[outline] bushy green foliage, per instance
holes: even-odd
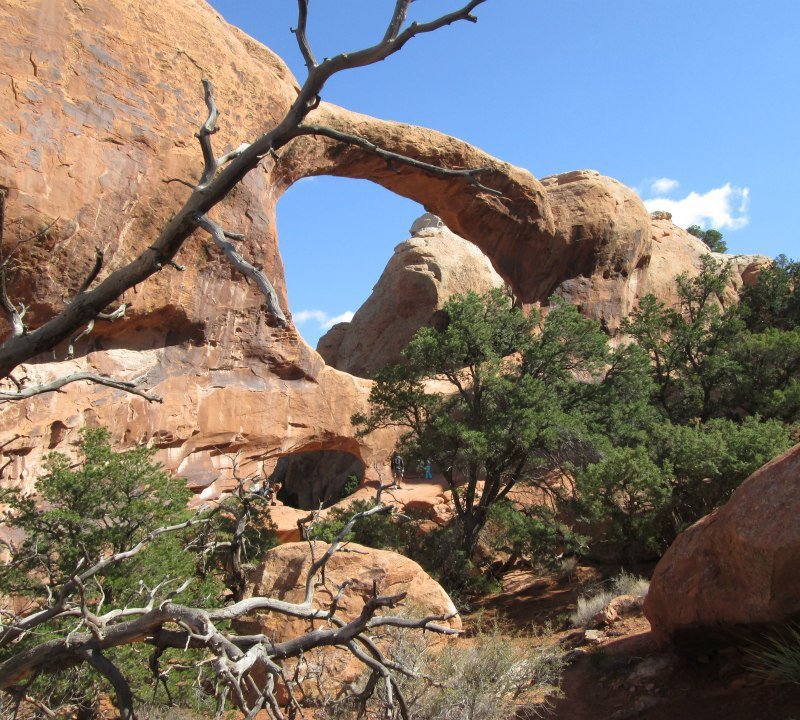
[[[392,516],[386,513],[378,513],[358,519],[352,530],[345,536],[344,540],[379,549],[400,549],[403,544],[403,536],[399,527],[393,520]],[[353,515],[366,511],[375,506],[375,500],[354,500],[345,507],[334,507],[328,513],[325,519],[312,525],[309,531],[309,538],[328,543],[332,543],[345,527]]]
[[[0,592],[37,604],[58,591],[60,585],[109,556],[133,548],[157,528],[178,525],[191,517],[186,505],[190,495],[184,484],[169,477],[153,459],[154,448],[140,447],[120,453],[111,447],[109,432],[101,427],[82,431],[75,463],[61,453],[52,453],[45,462],[46,473],[35,482],[35,494],[27,494],[14,487],[2,491],[3,522],[19,539],[10,550],[11,561],[0,567]],[[197,526],[155,537],[124,562],[110,564],[95,575],[84,591],[89,607],[106,609],[144,606],[152,590],[155,604],[169,598],[191,605],[209,607],[221,604],[231,564],[231,553],[236,545],[239,560],[256,555],[275,542],[267,519],[254,510],[250,511],[251,527],[239,537],[234,529],[240,509],[230,497],[209,514]],[[85,663],[35,678],[29,690],[51,702],[53,707],[72,708],[90,717],[101,693],[109,690]],[[154,697],[148,660],[152,652],[132,645],[106,650],[106,655],[127,677],[135,693]],[[50,638],[62,638],[71,630],[80,630],[80,618],[42,624],[34,635],[25,635],[5,651],[15,655],[26,646]],[[171,673],[159,686],[167,689],[173,701],[196,706],[198,701],[191,680],[185,683],[178,673]],[[180,652],[182,662],[191,665],[195,651]],[[221,551],[202,552],[215,545],[226,548],[227,557]],[[161,660],[167,667],[173,651],[167,650]],[[179,595],[174,593],[187,579],[192,581]]]
[[[404,364],[378,372],[370,398],[370,414],[352,419],[365,432],[390,425],[404,427],[403,453],[417,464],[430,458],[442,471],[453,491],[462,548],[469,557],[491,507],[517,483],[538,483],[544,491],[553,488],[545,481],[549,471],[583,446],[577,440],[585,428],[574,409],[581,396],[581,383],[575,378],[576,372],[590,378],[600,374],[606,355],[606,339],[597,324],[582,317],[574,307],[554,298],[539,331],[535,314],[527,316],[498,290],[482,297],[472,293],[450,299],[445,306],[446,328],[420,328],[404,352]],[[450,392],[425,393],[426,381],[441,380],[449,386]]]
[[[723,406],[740,413],[753,414],[780,419],[788,423],[800,420],[800,327],[791,330],[767,329],[759,333],[745,333],[740,336],[731,353],[734,360],[741,369],[734,384],[728,387],[723,398]]]
[[[701,239],[712,252],[723,253],[727,253],[727,245],[723,238],[722,233],[715,229],[702,230],[699,225],[692,225],[686,229],[691,234]]]
[[[771,328],[782,330],[792,330],[800,327],[800,261],[788,259],[785,255],[779,255],[771,265],[761,270],[754,284],[744,287],[741,292],[741,303],[745,312],[744,316],[748,329],[753,332],[762,332]]]
[[[339,500],[344,499],[350,496],[358,489],[360,482],[358,476],[354,474],[350,474],[345,481],[345,482],[339,492]]]
[[[761,420],[757,415],[740,422],[717,418],[704,424],[685,426],[667,424],[661,427],[652,439],[651,454],[662,468],[668,468],[674,478],[670,512],[673,521],[672,536],[725,502],[746,477],[790,446],[789,430],[777,420]]]
[[[643,556],[655,553],[662,549],[664,541],[662,530],[663,516],[670,503],[672,495],[672,479],[669,472],[652,461],[644,446],[614,448],[597,463],[590,465],[577,475],[577,485],[579,494],[583,501],[585,511],[598,525],[600,537],[594,539],[603,542],[610,542],[620,548],[627,561],[634,562]]]
[[[559,519],[551,508],[540,506],[528,507],[521,509],[507,499],[502,499],[492,506],[487,523],[481,537],[494,552],[509,552],[509,558],[505,565],[510,568],[519,558],[525,558],[541,569],[551,569],[558,567],[561,557],[566,553],[575,553],[583,549],[586,539],[574,533],[570,527]],[[500,568],[501,575],[505,568]]]
[[[623,327],[650,356],[656,390],[655,399],[672,422],[685,423],[697,417],[704,421],[715,415],[724,414],[719,406],[720,398],[737,378],[741,369],[730,353],[744,329],[737,306],[722,307],[721,299],[730,278],[730,267],[708,255],[702,259],[702,269],[698,276],[681,275],[676,279],[679,307],[666,307],[652,295],[645,296]]]
[[[60,584],[72,577],[78,567],[88,568],[104,556],[127,549],[159,525],[176,523],[189,517],[186,508],[189,494],[182,483],[171,482],[168,476],[152,459],[154,450],[143,446],[120,454],[111,448],[109,431],[101,428],[82,430],[77,466],[61,453],[51,453],[45,463],[46,473],[35,484],[35,494],[25,494],[16,487],[1,490],[0,499],[6,506],[1,520],[5,524],[25,534],[14,556],[14,561],[0,568],[0,590],[8,594],[38,596],[45,592],[44,582],[51,586]],[[128,565],[123,570],[113,567],[100,576],[112,592],[132,583],[124,578],[131,573]],[[173,570],[174,560],[161,551],[151,550],[164,557],[163,572],[159,571],[159,562],[154,562],[150,569],[156,572],[145,577],[155,586]]]

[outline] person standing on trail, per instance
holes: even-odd
[[[391,470],[394,482],[393,484],[399,488],[404,474],[404,462],[401,456],[396,452],[394,452],[391,461]]]
[[[432,475],[431,462],[429,458],[426,462],[424,469],[425,473],[425,480],[430,480],[432,479]]]

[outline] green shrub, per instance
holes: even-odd
[[[661,527],[662,517],[671,500],[672,488],[670,475],[650,459],[644,447],[629,448],[614,448],[604,456],[600,462],[590,465],[578,474],[576,481],[581,507],[589,520],[595,523],[598,529],[594,540],[615,546],[619,554],[629,562],[634,562],[650,554],[657,553],[663,546]]]
[[[356,474],[352,473],[347,478],[339,493],[339,499],[341,500],[346,498],[353,494],[358,488],[360,484],[360,480]]]
[[[349,542],[353,542],[378,549],[399,549],[402,545],[402,536],[397,524],[393,521],[393,517],[386,513],[379,513],[361,519],[356,523],[351,531],[344,539]],[[331,543],[345,527],[353,515],[370,509],[375,506],[374,500],[355,500],[343,508],[337,507],[330,510],[325,519],[313,525],[309,531],[310,539]]]
[[[541,506],[520,509],[508,499],[502,499],[493,505],[489,513],[489,519],[480,537],[494,552],[509,552],[509,558],[501,572],[511,566],[518,558],[530,559],[534,565],[543,569],[553,569],[559,566],[564,553],[573,553],[582,549],[586,539],[575,534],[568,526],[558,520],[554,513],[548,508]]]

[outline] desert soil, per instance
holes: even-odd
[[[653,640],[647,620],[640,615],[621,620],[601,632],[598,643],[580,645],[577,656],[564,673],[562,697],[549,699],[550,713],[544,716],[559,720],[800,720],[800,685],[768,683],[747,667],[747,659],[740,649],[714,650],[705,655],[690,656],[659,648]],[[576,576],[566,581],[522,571],[510,573],[504,581],[502,592],[481,597],[466,618],[467,623],[495,619],[507,625],[510,631],[529,632],[549,623],[554,630],[553,640],[561,640],[569,634],[566,620],[587,580],[594,580],[595,572],[581,567]]]

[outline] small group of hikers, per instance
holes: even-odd
[[[390,464],[393,480],[392,486],[399,488],[404,476],[405,470],[405,465],[402,456],[395,451],[392,456]],[[424,478],[428,480],[432,479],[431,461],[427,459],[424,469]]]

